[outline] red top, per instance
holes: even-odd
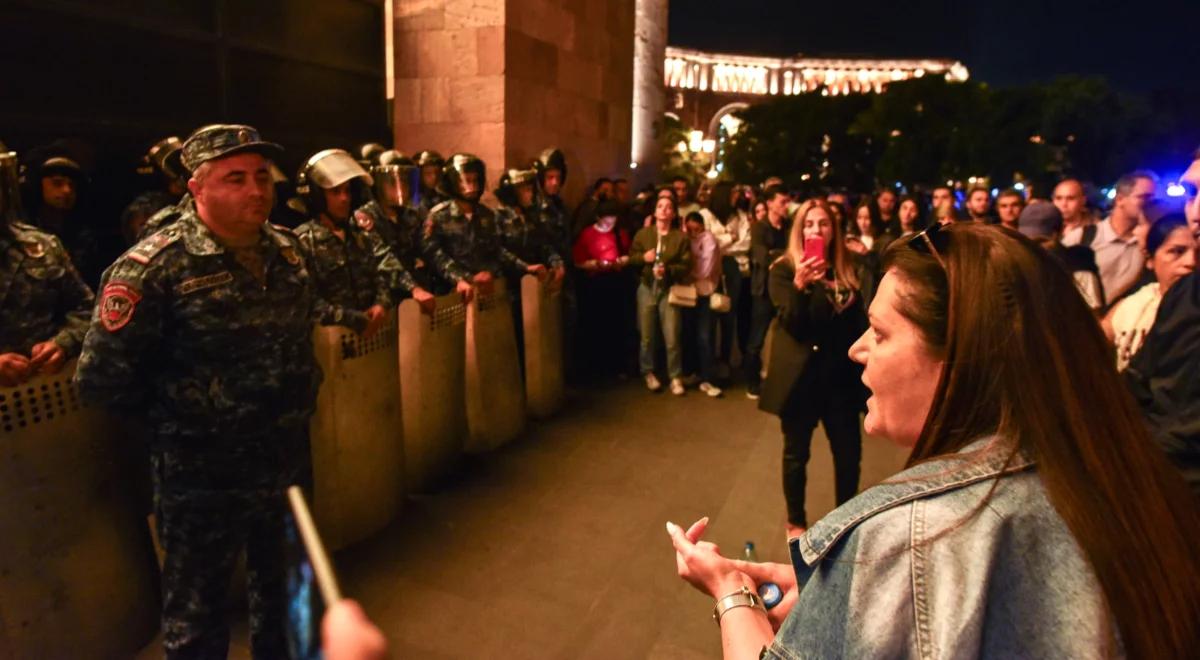
[[[592,259],[614,262],[621,256],[626,255],[630,246],[630,240],[626,231],[615,228],[608,232],[601,232],[593,225],[589,225],[582,231],[573,248],[573,262],[578,265]]]

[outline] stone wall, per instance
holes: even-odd
[[[489,187],[494,187],[503,167],[524,166],[546,146],[559,146],[567,154],[570,169],[566,197],[570,203],[580,198],[588,182],[599,176],[629,176],[633,109],[635,5],[647,2],[666,4],[664,0],[394,0],[395,73],[394,127],[396,148],[410,153],[429,147],[446,154],[467,150],[483,158],[489,166]],[[659,52],[657,82],[661,90],[662,58]],[[665,44],[665,9],[661,23]]]

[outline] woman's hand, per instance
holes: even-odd
[[[715,599],[729,594],[744,586],[751,586],[751,581],[745,574],[738,570],[732,561],[720,555],[719,549],[715,544],[700,540],[708,524],[708,518],[705,517],[693,524],[686,532],[674,523],[668,522],[666,526],[676,551],[677,570],[680,577],[700,591]]]
[[[730,562],[740,571],[749,577],[756,586],[768,582],[772,582],[779,586],[783,593],[783,598],[775,607],[766,611],[773,631],[777,632],[798,599],[799,591],[796,579],[794,568],[788,564],[770,563],[756,563],[739,560],[734,560]]]
[[[861,255],[866,255],[869,251],[865,244],[859,238],[852,236],[848,236],[845,241],[846,248],[855,253]]]
[[[824,260],[816,257],[808,257],[803,260],[796,266],[795,273],[793,280],[794,286],[799,290],[803,290],[807,288],[812,284],[824,278],[826,269]]]

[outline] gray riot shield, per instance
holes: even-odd
[[[314,346],[324,377],[311,425],[311,436],[314,480],[314,514],[327,545],[334,550],[361,540],[385,527],[400,512],[404,491],[404,463],[400,406],[396,318],[394,313],[383,328],[368,341],[355,332],[339,326],[319,326],[314,331]]]
[[[453,293],[436,298],[434,315],[423,314],[415,300],[407,299],[399,305],[399,325],[400,381],[406,478],[410,491],[416,491],[427,486],[455,462],[463,451],[467,432],[464,396],[466,307],[458,293]]]
[[[486,295],[477,295],[467,307],[466,322],[466,403],[468,430],[467,452],[475,453],[493,450],[519,436],[523,430],[526,418],[524,392],[517,354],[511,303],[503,280],[496,280],[493,293]]]
[[[552,286],[549,281],[543,283],[530,274],[521,278],[521,295],[525,350],[526,397],[529,413],[536,418],[550,417],[562,407],[564,399],[563,349],[562,324],[562,286]]]
[[[101,409],[82,406],[71,379],[76,365],[69,363],[58,375],[38,377],[21,386],[0,389],[0,658],[101,657],[131,657],[152,639],[158,627],[159,598],[155,563],[143,511],[132,485],[139,475],[131,474],[122,432],[115,420]]]

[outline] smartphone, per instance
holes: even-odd
[[[342,598],[334,576],[331,563],[321,541],[302,491],[298,486],[292,486],[286,491],[292,515],[285,522],[286,585],[288,598],[286,630],[290,657],[296,660],[318,660],[322,658],[321,625],[325,610]]]
[[[805,239],[804,248],[804,257],[807,259],[814,258],[820,261],[825,261],[826,257],[826,247],[824,237],[819,235],[811,236]]]

